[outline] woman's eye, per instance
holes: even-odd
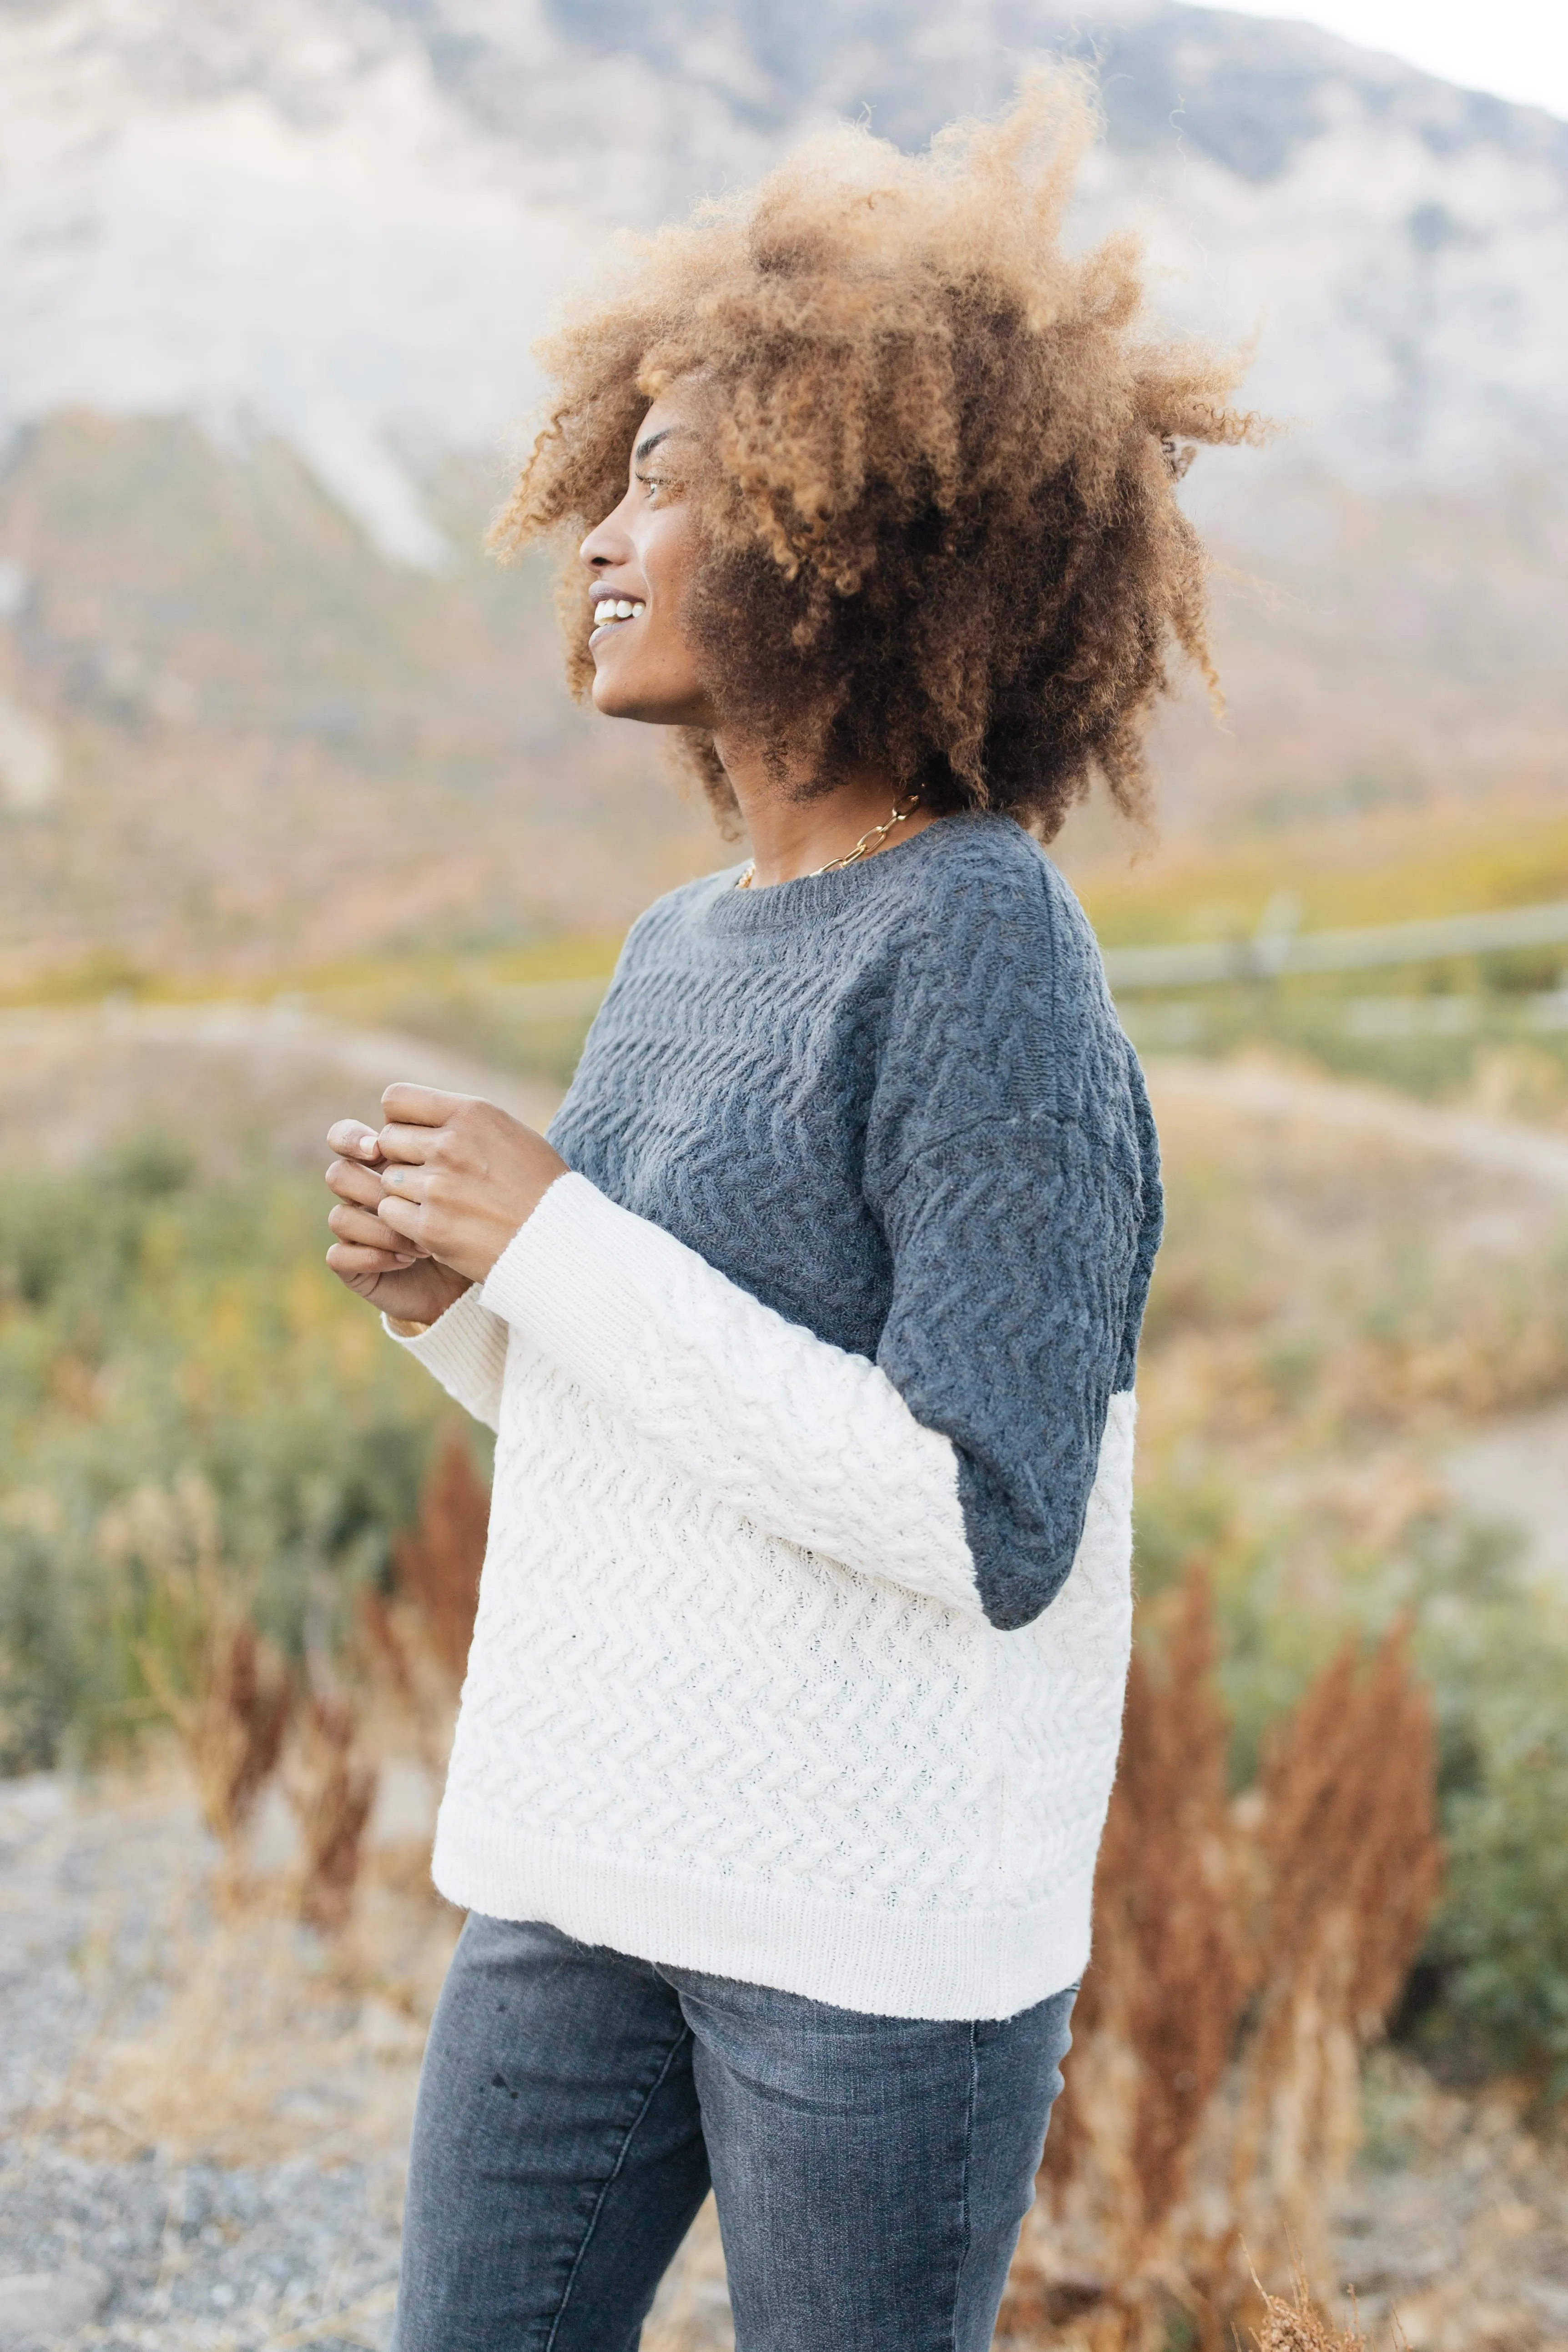
[[[665,478],[642,474],[638,474],[637,479],[646,491],[651,500],[663,487]]]

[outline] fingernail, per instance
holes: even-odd
[[[405,1268],[416,1262],[415,1256],[408,1255],[398,1255],[395,1259],[397,1265],[402,1268]]]
[[[373,1134],[362,1139],[359,1148],[367,1158],[376,1156],[379,1149],[378,1137]]]

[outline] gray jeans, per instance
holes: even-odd
[[[740,2352],[984,2352],[1068,2048],[1072,1988],[1005,2021],[923,2022],[860,2014],[777,1990],[646,1962],[579,1943],[551,1927],[471,1916],[465,1927],[431,2029],[415,2121],[395,2338],[396,2352],[634,2352],[655,2291],[710,2184],[716,2193]]]

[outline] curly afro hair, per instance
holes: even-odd
[[[1150,794],[1142,737],[1175,650],[1195,663],[1217,695],[1205,633],[1205,557],[1175,493],[1193,445],[1256,439],[1258,421],[1228,405],[1238,366],[1204,346],[1144,334],[1137,246],[1119,237],[1079,257],[1064,249],[1060,226],[1079,158],[1099,128],[1091,91],[1072,70],[1037,70],[999,121],[952,126],[919,158],[849,128],[813,139],[752,191],[702,206],[690,222],[633,243],[622,272],[540,347],[555,394],[491,542],[509,553],[556,531],[578,539],[621,499],[628,449],[647,403],[680,379],[699,379],[712,397],[713,432],[696,484],[707,545],[686,618],[727,721],[806,752],[811,793],[858,765],[879,765],[933,810],[1005,810],[1048,840],[1099,772],[1123,814],[1143,820]],[[574,691],[592,681],[587,591],[576,565],[562,599]],[[682,730],[684,753],[731,831],[735,801],[709,735]]]

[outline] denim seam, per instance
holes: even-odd
[[[661,2068],[623,2137],[616,2160],[602,2186],[563,2288],[561,2301],[545,2342],[544,2352],[552,2352],[567,2310],[576,2277],[602,2217],[606,2198],[622,2169],[630,2146],[681,2048],[691,2039],[689,2029],[685,2027],[671,2045]]]
[[[961,2246],[955,2277],[949,2335],[950,2352],[959,2352],[957,2333],[964,2275],[972,2244],[970,2171],[973,2143],[975,2113],[978,2093],[978,2023],[971,2021],[969,2029],[970,2066],[964,2124],[964,2138],[961,2169]]]

